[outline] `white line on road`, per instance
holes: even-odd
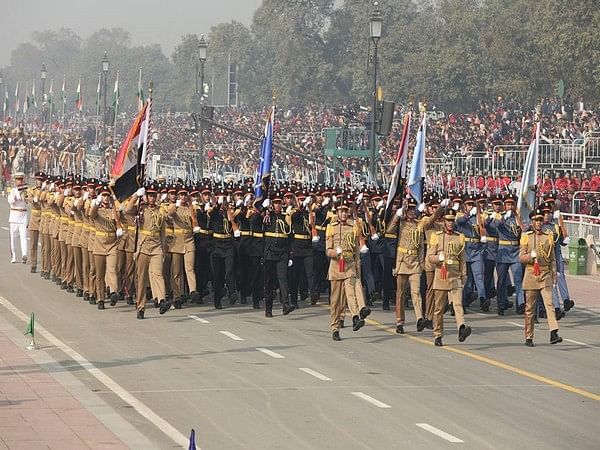
[[[352,392],[352,395],[356,395],[355,396],[364,400],[380,408],[391,408],[391,406],[384,403],[362,392]]]
[[[464,443],[464,441],[452,435],[441,430],[426,423],[417,423],[416,426],[425,430],[443,439],[453,443]]]
[[[298,369],[321,380],[326,381],[332,381],[332,379],[316,371],[309,368],[300,368]]]
[[[188,315],[188,318],[190,318],[201,323],[205,324],[209,324],[210,322],[207,320],[199,317],[195,315]]]
[[[600,347],[589,344],[582,342],[570,339],[564,338],[565,341],[579,345],[586,346],[592,348],[600,348]]]
[[[519,327],[524,328],[524,326],[525,325],[514,322],[513,322],[510,321],[506,323]]]
[[[136,410],[142,416],[164,433],[168,437],[180,446],[187,447],[189,443],[188,438],[179,432],[177,429],[132,395],[101,370],[96,367],[84,357],[69,346],[60,340],[38,323],[36,323],[36,331],[54,346],[58,348],[111,391]],[[30,318],[5,298],[0,296],[0,303],[22,321],[27,322]]]
[[[9,231],[9,228],[2,226],[1,228],[4,230]]]
[[[244,339],[228,331],[220,331],[220,333],[228,337],[233,340],[240,341],[244,341]]]
[[[284,356],[276,352],[270,350],[266,348],[257,348],[257,350],[265,354],[274,358],[281,359],[285,358]]]

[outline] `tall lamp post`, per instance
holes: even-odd
[[[103,93],[103,115],[102,140],[104,141],[106,137],[107,112],[107,105],[106,101],[107,97],[107,79],[109,68],[109,61],[107,56],[107,52],[105,50],[102,62],[102,71],[104,80]]]
[[[4,89],[4,93],[2,94],[3,114],[3,119],[2,128],[6,122],[6,110],[5,108],[9,105],[5,105],[6,99],[6,86]],[[3,79],[3,75],[1,71],[0,73],[0,87],[4,86],[3,85],[4,80]]]
[[[376,181],[376,157],[377,147],[376,142],[377,104],[377,74],[378,58],[377,54],[378,50],[378,42],[382,35],[383,19],[381,12],[379,8],[378,2],[374,2],[374,9],[369,19],[370,33],[370,37],[374,44],[373,59],[374,76],[373,77],[373,93],[371,119],[370,142],[370,174],[374,182]]]
[[[42,127],[44,126],[45,122],[45,108],[46,104],[45,99],[45,81],[47,74],[47,70],[45,65],[43,62],[41,69],[41,74],[42,90],[41,94],[42,104],[42,112],[41,110],[42,118]]]
[[[200,95],[200,109],[199,132],[199,148],[197,162],[197,169],[200,179],[203,178],[203,162],[204,158],[203,151],[204,144],[203,135],[204,129],[203,125],[204,103],[204,65],[207,58],[207,54],[208,44],[203,34],[201,35],[198,47],[198,60],[200,64],[200,74],[196,74],[197,83],[196,81],[196,93]],[[200,76],[200,83],[198,88],[198,76]]]

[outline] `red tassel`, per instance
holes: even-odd
[[[444,262],[440,270],[440,276],[443,281],[447,280],[448,273],[448,269],[446,263]]]
[[[539,263],[536,258],[535,262],[534,260],[533,269],[533,275],[538,276],[542,275],[541,274],[540,264]]]
[[[345,272],[345,261],[343,257],[339,257],[341,258],[338,261],[338,271],[341,272]]]

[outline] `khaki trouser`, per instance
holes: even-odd
[[[39,230],[29,230],[29,257],[32,269],[37,269],[37,259],[38,261],[37,255],[39,236]]]
[[[65,267],[66,273],[66,281],[68,285],[73,285],[75,281],[75,277],[74,256],[73,247],[69,244],[67,244],[67,248],[66,269]]]
[[[173,254],[170,252],[165,252],[164,256],[162,272],[165,287],[165,291],[167,296],[172,294],[171,277],[171,272],[172,258]],[[155,295],[154,298],[158,298]]]
[[[454,308],[456,324],[458,329],[464,324],[464,312],[462,304],[462,288],[457,288],[449,291],[441,290],[434,290],[435,305],[433,319],[433,334],[435,338],[443,336],[443,323],[444,313],[447,301],[450,301]]]
[[[50,273],[51,269],[51,238],[49,234],[42,234],[41,261],[42,269],[41,267],[42,272],[46,273]]]
[[[433,318],[435,306],[435,297],[433,289],[433,285],[435,273],[435,271],[426,271],[426,281],[427,285],[426,294],[426,304],[425,308],[426,308],[425,316],[428,320],[433,321]]]
[[[550,331],[557,330],[559,329],[552,300],[552,288],[546,287],[538,290],[526,290],[525,293],[526,300],[525,317],[525,335],[526,339],[533,339],[534,331],[534,311],[537,298],[541,294],[546,312],[548,325]]]
[[[58,262],[60,269],[59,268],[60,278],[63,282],[67,282],[68,274],[68,252],[67,245],[65,241],[59,241],[60,253]]]
[[[136,296],[137,311],[145,309],[146,299],[146,286],[150,283],[153,297],[162,302],[165,298],[165,285],[163,275],[163,259],[162,255],[148,255],[143,253],[139,253],[136,263],[137,271]]]
[[[73,257],[73,263],[74,283],[77,289],[83,290],[83,262],[82,247],[72,247]]]
[[[196,281],[194,269],[195,257],[195,251],[189,251],[184,254],[174,253],[172,255],[171,273],[172,277],[172,282],[173,298],[177,299],[181,297],[182,290],[183,276],[184,270],[186,276],[189,289],[190,292],[196,291]]]
[[[88,281],[90,292],[89,290],[90,295],[95,295],[96,289],[96,274],[95,261],[95,257],[92,251],[88,251],[89,259],[90,270],[89,271],[89,281]]]
[[[135,290],[135,261],[133,252],[125,252],[125,261],[122,273],[120,272],[123,277],[122,284],[122,289],[125,295],[128,296],[133,297]]]
[[[60,243],[57,238],[51,238],[51,261],[52,273],[58,278],[62,278],[61,268],[61,250]]]
[[[90,286],[90,266],[89,253],[87,248],[81,248],[82,262],[82,283],[83,287],[82,288],[85,292],[89,294],[92,290]]]
[[[98,300],[104,300],[106,297],[106,285],[108,285],[110,292],[117,292],[118,286],[117,275],[116,271],[117,265],[117,260],[118,256],[116,252],[114,254],[104,255],[94,255],[95,268],[96,272],[96,295]]]
[[[412,300],[417,320],[423,318],[422,309],[422,301],[420,291],[420,273],[415,273],[413,274],[398,274],[397,277],[396,306],[396,323],[402,325],[405,323],[405,312],[404,295],[407,285],[410,285],[411,300]]]
[[[363,295],[357,296],[356,294],[357,284],[360,288],[360,284],[355,276],[342,280],[334,280],[330,281],[331,285],[330,305],[331,321],[331,331],[339,331],[339,321],[343,316],[344,310],[347,304],[352,317],[359,315],[360,309],[365,306]]]

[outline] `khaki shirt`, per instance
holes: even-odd
[[[31,204],[31,208],[28,229],[32,231],[40,231],[41,227],[40,225],[42,216],[42,205],[40,201],[41,189],[37,187],[31,187],[27,189],[26,196],[27,201]]]
[[[166,211],[159,206],[151,207],[145,203],[141,208],[140,214],[142,221],[139,227],[138,244],[138,248],[139,252],[148,255],[163,255],[163,241],[165,226]],[[135,215],[136,203],[133,203],[133,212]],[[131,201],[130,206],[127,211],[131,215]]]
[[[100,205],[100,207],[92,209],[91,214],[95,229],[95,242],[93,252],[96,255],[104,255],[115,254],[118,250],[118,239],[116,235],[115,210],[112,208],[106,208]]]
[[[552,288],[553,282],[556,276],[556,266],[554,250],[554,240],[551,233],[542,232],[538,234],[532,230],[522,234],[520,242],[520,257],[530,255],[531,251],[535,249],[537,254],[536,258],[539,264],[540,272],[539,276],[534,275],[534,266],[535,262],[533,259],[529,262],[525,264],[525,268],[523,282],[523,290],[536,290],[548,287]]]
[[[327,225],[326,231],[326,254],[331,257],[328,274],[328,279],[332,281],[337,281],[360,276],[360,268],[359,239],[362,234],[360,225],[349,219],[344,225],[336,220]],[[339,271],[339,259],[344,258],[344,271]],[[336,248],[342,248],[342,254],[338,257],[336,254]]]
[[[170,250],[173,253],[182,254],[193,251],[195,249],[194,245],[193,230],[195,223],[195,212],[192,206],[178,206],[171,205],[168,209],[168,219],[167,224],[171,224],[171,228],[167,228],[167,233],[172,233],[171,237]]]
[[[431,263],[435,265],[435,270],[433,286],[433,290],[451,290],[463,288],[463,278],[466,278],[467,274],[466,264],[464,256],[465,240],[464,235],[454,232],[450,234],[443,232],[437,232],[431,236],[430,242],[428,243],[427,258]],[[444,253],[444,261],[440,263],[439,258],[440,253]],[[442,267],[445,267],[446,275],[445,279],[443,278]]]

